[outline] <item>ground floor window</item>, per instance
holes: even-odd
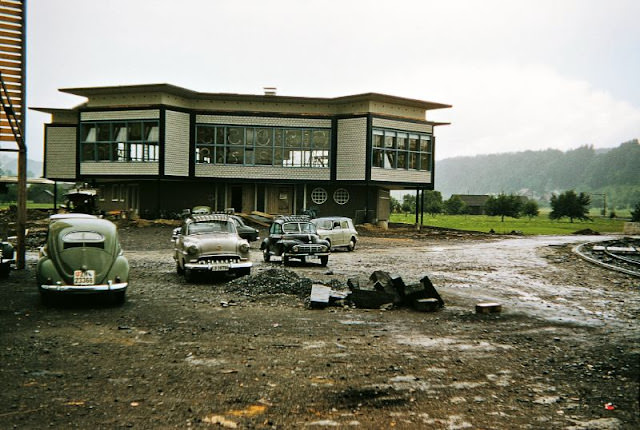
[[[384,129],[373,129],[372,167],[388,169],[398,169],[428,171],[432,171],[433,155],[433,135]]]
[[[212,164],[293,167],[329,168],[329,152],[331,137],[331,129],[268,127],[249,127],[197,124],[196,129],[196,152],[195,157],[197,163]]]

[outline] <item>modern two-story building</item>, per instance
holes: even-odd
[[[388,220],[390,189],[433,190],[434,176],[435,126],[445,124],[426,120],[427,110],[452,107],[444,104],[372,93],[332,98],[318,98],[279,96],[273,92],[257,95],[202,93],[167,84],[141,85],[62,89],[63,92],[85,97],[87,102],[70,109],[32,108],[52,115],[52,122],[45,125],[44,176],[50,180],[88,183],[98,189],[100,207],[105,210],[125,210],[143,217],[169,216],[196,205],[207,205],[218,211],[232,208],[237,212],[259,211],[274,214],[298,214],[311,209],[319,215],[341,215],[368,222]]]

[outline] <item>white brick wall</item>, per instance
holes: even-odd
[[[364,180],[366,172],[366,148],[367,118],[352,118],[350,119],[343,119],[338,121],[337,146],[337,158],[336,175],[337,180]]]
[[[105,175],[159,175],[159,162],[82,162],[80,166],[81,174],[86,175],[96,174]]]
[[[47,127],[46,137],[47,137],[45,158],[46,162],[46,173],[47,177],[62,179],[75,179],[76,175],[76,138],[77,128],[73,126],[71,127]]]
[[[196,124],[212,124],[231,125],[254,126],[281,127],[300,127],[323,128],[331,128],[331,119],[325,119],[288,118],[284,117],[262,117],[240,116],[212,115],[196,115]]]
[[[190,115],[186,113],[172,111],[166,110],[166,129],[165,146],[165,175],[188,176],[189,172],[189,137]]]
[[[81,121],[106,120],[125,120],[148,119],[160,119],[160,111],[156,109],[151,110],[133,110],[115,111],[93,112],[81,112]]]
[[[428,124],[424,124],[409,122],[391,120],[387,119],[375,118],[373,120],[373,127],[387,128],[426,133],[433,133],[433,126]]]
[[[196,164],[195,169],[195,173],[197,177],[216,177],[229,178],[262,179],[286,179],[309,180],[330,180],[329,168],[291,168],[264,166],[235,166],[207,164]]]

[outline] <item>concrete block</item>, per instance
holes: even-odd
[[[482,302],[484,303],[480,303],[476,304],[476,312],[477,314],[500,313],[502,309],[502,305],[498,303],[492,302]]]

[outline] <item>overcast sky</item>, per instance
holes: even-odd
[[[59,92],[58,88],[159,83],[168,83],[203,92],[262,93],[265,86],[275,86],[280,96],[333,97],[372,92],[450,104],[454,108],[430,111],[427,119],[453,123],[436,129],[438,159],[457,156],[553,148],[567,150],[587,144],[610,148],[640,135],[640,0],[496,0],[470,1],[278,0],[181,0],[28,0],[27,31],[28,107],[71,108],[85,99]],[[30,158],[42,160],[43,124],[50,121],[49,115],[29,111],[27,137]]]

